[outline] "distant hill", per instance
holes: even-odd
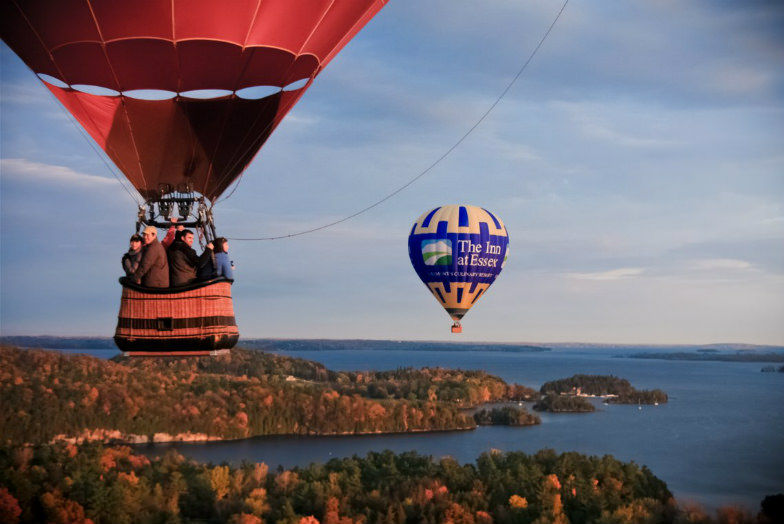
[[[480,343],[417,341],[397,341],[350,339],[346,340],[334,339],[286,339],[242,338],[238,344],[240,348],[260,349],[268,351],[359,350],[411,350],[434,351],[492,351],[515,352],[539,352],[550,351],[550,347],[533,345],[505,343]],[[58,349],[96,349],[117,348],[114,339],[107,337],[62,337],[61,336],[0,336],[0,343],[13,346]]]
[[[362,339],[284,339],[262,338],[241,338],[237,347],[275,351],[352,350],[410,350],[433,351],[490,351],[513,352],[543,352],[558,349],[605,349],[634,350],[653,353],[678,351],[686,353],[696,351],[703,353],[730,352],[784,352],[784,346],[771,346],[734,343],[691,345],[612,344],[592,343],[551,343],[545,344],[523,343],[460,342],[374,340]],[[117,348],[112,337],[66,337],[47,335],[38,336],[0,336],[0,344],[23,347],[62,349],[98,349]]]
[[[116,348],[113,338],[107,337],[66,337],[42,335],[43,336],[4,336],[0,337],[0,344],[11,346],[39,348],[64,349],[97,349]]]
[[[553,342],[546,345],[552,349],[609,349],[647,351],[655,352],[660,351],[664,352],[671,351],[765,351],[784,351],[784,346],[772,345],[761,345],[742,343],[689,344],[644,344],[596,343],[572,342]]]
[[[710,361],[739,362],[784,362],[784,353],[780,352],[763,352],[748,350],[729,352],[720,352],[717,350],[699,350],[695,352],[648,352],[629,355],[629,358],[667,360]]]
[[[301,339],[241,339],[239,346],[249,348],[262,349],[270,351],[359,350],[410,350],[433,351],[490,351],[513,352],[543,352],[550,351],[550,347],[518,344],[456,342],[412,341],[367,340]]]

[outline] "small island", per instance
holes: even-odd
[[[574,395],[546,395],[532,407],[538,411],[544,411],[556,413],[585,413],[595,411],[595,406],[589,401],[586,398]]]
[[[599,397],[604,398],[605,403],[630,404],[651,404],[655,405],[668,402],[668,395],[660,389],[648,390],[638,390],[632,386],[628,380],[611,375],[592,375],[578,374],[571,377],[547,382],[539,389],[543,398],[534,406],[535,410],[557,412],[590,412],[595,410],[594,405],[585,397]]]
[[[494,425],[523,426],[536,425],[541,423],[541,419],[538,415],[529,413],[524,407],[505,406],[501,408],[483,409],[473,414],[475,422],[479,425]]]

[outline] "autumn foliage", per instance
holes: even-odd
[[[699,508],[678,508],[665,484],[643,466],[619,461],[610,456],[596,457],[543,450],[535,454],[491,452],[483,454],[473,463],[462,464],[450,458],[435,459],[412,452],[397,454],[388,451],[339,459],[295,469],[270,471],[265,464],[215,465],[194,463],[171,450],[165,457],[150,460],[133,452],[131,448],[88,443],[75,446],[76,454],[64,443],[24,447],[0,446],[0,522],[12,524],[44,523],[119,524],[141,523],[317,524],[423,523],[481,524],[504,523],[549,524],[613,523],[617,524],[715,522]],[[737,508],[722,508],[716,522],[767,523],[781,515],[783,495],[767,497],[758,516]]]
[[[333,372],[314,362],[251,350],[234,349],[229,355],[217,357],[157,359],[126,359],[121,357],[108,361],[81,355],[66,355],[58,352],[20,349],[0,346],[0,390],[5,408],[0,412],[0,440],[19,444],[49,442],[57,438],[139,442],[154,440],[198,440],[242,438],[259,435],[292,434],[308,435],[382,433],[475,428],[475,420],[460,409],[483,403],[535,395],[534,391],[519,385],[512,385],[481,371],[448,370],[439,368],[405,369],[383,372]]]
[[[661,523],[712,522],[700,508],[678,508],[666,486],[645,467],[611,458],[543,450],[535,454],[489,452],[471,464],[408,453],[379,452],[293,469],[272,471],[264,464],[198,464],[174,452],[152,460],[127,447],[74,439],[89,433],[101,440],[112,435],[152,435],[162,432],[231,438],[265,434],[323,434],[467,428],[476,423],[460,409],[495,400],[535,400],[536,392],[478,371],[431,369],[378,372],[334,372],[312,362],[254,351],[233,350],[230,356],[200,359],[103,360],[43,351],[0,347],[0,522],[12,524],[43,523],[110,524],[150,523],[313,524],[428,523],[475,524],[510,523]],[[723,508],[718,515],[719,522],[780,522],[784,495],[767,497],[758,516],[738,508]],[[487,412],[478,419],[520,421],[529,416],[522,410]]]
[[[270,472],[265,465],[245,463],[239,466],[196,464],[173,452],[153,461],[134,453],[129,447],[113,447],[95,443],[78,444],[75,455],[66,443],[24,447],[30,451],[20,460],[20,447],[0,447],[0,514],[4,522],[25,524],[33,522],[114,524],[154,522],[208,522],[242,524],[276,523],[341,524],[387,522],[488,524],[506,522],[594,522],[629,507],[635,510],[628,514],[654,516],[667,520],[675,514],[666,485],[641,466],[621,463],[611,457],[598,458],[569,453],[560,455],[548,450],[533,455],[495,452],[484,454],[473,464],[461,464],[450,458],[437,460],[411,452],[397,455],[391,452],[371,453],[367,456],[333,460],[303,468]]]

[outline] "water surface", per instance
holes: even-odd
[[[397,368],[435,366],[466,369],[482,369],[512,383],[538,388],[545,382],[579,373],[615,375],[629,380],[638,389],[661,388],[669,394],[670,402],[658,406],[602,405],[598,400],[595,414],[542,414],[542,424],[530,427],[481,427],[474,431],[368,436],[324,437],[263,437],[231,442],[173,444],[158,444],[139,448],[150,456],[158,456],[173,448],[197,461],[219,463],[264,462],[273,467],[303,466],[315,462],[388,449],[398,452],[414,451],[435,457],[451,456],[462,462],[472,462],[483,452],[493,449],[533,453],[543,448],[597,455],[610,454],[621,460],[645,465],[666,482],[679,501],[696,501],[709,508],[739,503],[756,512],[765,495],[784,492],[784,373],[760,373],[763,363],[673,361],[625,358],[629,350],[562,349],[541,353],[514,353],[490,351],[427,351],[405,350],[299,351],[286,354],[320,362],[334,370],[388,370]]]

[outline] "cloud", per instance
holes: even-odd
[[[693,260],[689,265],[692,269],[700,271],[712,271],[735,270],[745,270],[752,269],[754,266],[750,263],[743,260],[727,258],[714,258],[710,259]]]
[[[35,162],[20,158],[1,158],[0,163],[0,171],[5,179],[12,179],[30,184],[45,183],[66,184],[66,185],[114,187],[120,183],[115,179],[82,173],[65,166],[52,165]]]
[[[612,281],[625,279],[638,276],[644,273],[644,268],[619,268],[601,272],[579,273],[566,273],[569,278],[581,280],[604,281]]]
[[[752,94],[768,91],[774,87],[776,82],[776,76],[770,72],[747,66],[741,65],[733,65],[724,67],[720,66],[706,72],[702,77],[711,81],[705,83],[712,88],[715,92],[723,94],[734,95]]]
[[[707,271],[724,272],[734,270],[756,270],[773,275],[784,275],[784,248],[782,247],[780,233],[775,236],[764,236],[753,238],[749,232],[745,237],[730,238],[726,237],[710,241],[686,243],[676,248],[668,250],[663,254],[666,258],[691,271]]]
[[[6,81],[2,83],[2,93],[3,103],[8,104],[16,104],[28,106],[37,106],[41,104],[42,97],[47,95],[47,91],[34,84],[31,87],[30,82],[19,81],[11,82]],[[5,53],[2,53],[3,59],[5,61]]]
[[[552,108],[563,116],[565,122],[570,122],[572,128],[578,131],[586,139],[604,142],[615,145],[642,148],[670,148],[680,145],[679,141],[670,134],[672,130],[666,119],[659,113],[653,111],[644,104],[615,100],[599,102],[581,102],[559,101],[552,103]],[[666,116],[672,118],[671,113]]]

